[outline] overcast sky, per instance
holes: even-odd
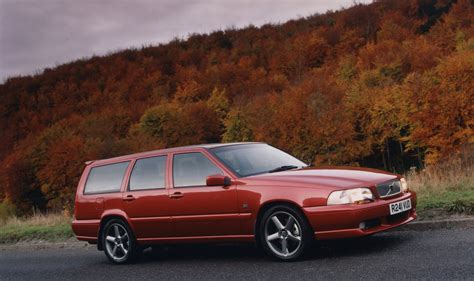
[[[328,10],[335,10],[352,5],[355,0],[145,0],[0,0],[0,83],[10,76],[21,74],[32,74],[45,68],[80,58],[106,54],[107,52],[132,47],[167,42],[175,37],[184,38],[191,33],[204,33],[233,26],[242,27],[251,24],[258,26],[268,22],[277,23],[318,12],[323,13]],[[358,3],[368,3],[372,0],[357,0]]]

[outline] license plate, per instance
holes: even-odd
[[[401,201],[389,204],[390,214],[392,215],[403,212],[412,208],[411,203],[411,199],[408,199]]]

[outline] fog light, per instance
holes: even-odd
[[[359,224],[359,228],[363,230],[365,230],[376,227],[381,225],[381,220],[379,219],[373,219],[365,221],[364,221]]]

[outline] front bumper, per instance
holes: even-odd
[[[320,240],[353,237],[369,235],[375,233],[403,225],[416,219],[416,192],[409,192],[389,199],[378,199],[374,202],[361,205],[339,205],[329,206],[309,207],[303,208],[308,219],[314,230],[316,239]],[[390,215],[389,204],[407,199],[411,198],[412,209],[396,215]]]

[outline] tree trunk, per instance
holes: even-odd
[[[420,151],[420,150],[417,146],[416,150],[417,152],[417,156],[419,164],[419,169],[424,169],[424,165],[422,160],[421,158]]]
[[[404,164],[403,153],[404,155],[403,151],[403,147],[401,142],[399,141],[400,154],[401,162],[401,169],[403,173],[405,173]]]
[[[387,166],[385,156],[385,152],[383,148],[382,151],[382,157],[384,166],[384,170],[387,170]]]
[[[389,146],[388,139],[386,139],[385,142],[386,149],[387,153],[388,161],[388,165],[387,165],[389,170],[392,171],[392,166]]]

